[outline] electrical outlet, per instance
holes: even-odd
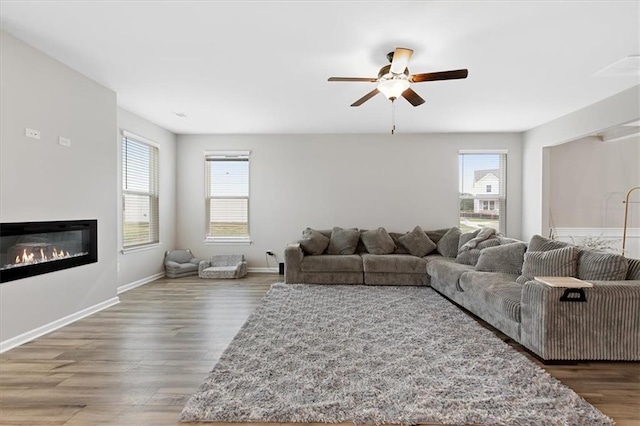
[[[40,131],[34,129],[26,128],[25,129],[25,135],[26,137],[38,140],[42,139],[41,138]]]
[[[269,251],[271,250],[267,251],[266,250],[266,254],[270,256],[274,256],[274,255],[273,251]]]
[[[71,140],[67,138],[61,137],[59,137],[59,144],[63,146],[70,147],[71,145]]]

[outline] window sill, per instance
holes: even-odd
[[[137,252],[155,249],[161,246],[161,243],[154,243],[150,244],[128,248],[124,248],[119,252],[124,255]]]
[[[207,238],[203,241],[205,245],[249,245],[253,242],[248,238],[229,238],[220,237],[216,238]]]

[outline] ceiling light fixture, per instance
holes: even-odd
[[[174,115],[180,118],[187,118],[187,115],[183,112],[173,112]]]
[[[389,79],[381,79],[377,86],[377,89],[384,94],[387,98],[393,102],[396,99],[401,96],[404,91],[410,87],[410,83],[404,74],[398,76],[394,76]]]

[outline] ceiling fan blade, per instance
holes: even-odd
[[[331,77],[327,80],[329,81],[340,82],[375,82],[378,80],[375,78],[368,78],[348,77]]]
[[[418,74],[413,75],[408,79],[412,82],[417,82],[434,81],[441,80],[458,79],[462,79],[467,78],[468,74],[468,69],[458,69],[460,70],[455,70],[438,72]]]
[[[420,105],[424,103],[425,101],[424,99],[413,90],[411,88],[407,88],[402,94],[403,97],[408,101],[415,107]]]
[[[409,60],[413,54],[413,50],[404,48],[397,47],[394,52],[393,57],[391,64],[390,71],[395,74],[403,74],[408,65]]]
[[[376,88],[352,104],[351,103],[351,107],[356,107],[361,105],[368,100],[379,93],[378,89]]]

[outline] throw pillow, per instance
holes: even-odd
[[[400,237],[401,237],[407,234],[391,232],[389,234],[393,241],[396,247],[396,248],[393,253],[394,254],[409,254],[409,252],[400,241]]]
[[[475,248],[462,251],[457,254],[456,259],[456,263],[464,264],[474,266],[476,265],[479,259],[481,252],[488,248],[501,245],[497,238],[491,238],[486,240],[479,243]]]
[[[425,256],[436,249],[436,245],[427,235],[420,226],[416,226],[411,232],[406,234],[399,238],[399,240],[411,255],[421,257]]]
[[[579,249],[578,262],[578,271],[577,278],[584,280],[606,280],[610,281],[621,280],[625,280],[628,272],[629,266],[627,259],[620,255],[612,253],[600,252],[595,250]]]
[[[576,277],[577,273],[577,265],[578,251],[576,247],[570,246],[563,248],[555,249],[547,251],[527,251],[524,255],[524,261],[521,275],[516,280],[519,284],[523,284],[537,276],[547,276]]]
[[[523,242],[513,242],[515,243],[503,244],[497,246],[487,248],[481,251],[480,255],[475,267],[476,271],[491,272],[497,272],[513,274],[521,274],[524,260],[524,255],[528,246]]]
[[[367,249],[364,244],[362,239],[362,235],[368,230],[359,229],[360,235],[359,240],[356,248],[356,252],[354,253],[361,254],[368,253]]]
[[[327,252],[327,254],[334,255],[350,255],[354,254],[360,237],[360,233],[356,228],[349,229],[345,229],[338,227],[334,227],[332,231]]]
[[[448,232],[450,228],[444,228],[442,229],[432,230],[426,231],[427,236],[435,243],[437,244],[442,237]]]
[[[628,258],[628,262],[629,266],[628,270],[628,274],[626,278],[628,280],[640,280],[640,260]]]
[[[534,235],[531,239],[528,246],[528,251],[547,251],[560,248],[571,246],[571,244],[564,242],[556,240],[546,238],[539,235]]]
[[[457,227],[452,227],[445,234],[437,243],[437,249],[438,253],[445,257],[455,258],[457,255],[459,239],[461,234],[461,230]]]
[[[310,228],[306,228],[302,234],[302,239],[298,242],[305,252],[311,255],[321,255],[325,250],[329,244],[330,239],[318,231]]]
[[[361,240],[369,253],[379,255],[393,253],[396,248],[394,241],[383,227],[379,227],[379,228],[361,233]]]

